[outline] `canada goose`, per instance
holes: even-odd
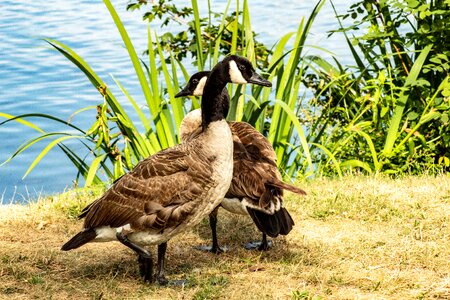
[[[153,264],[150,252],[143,247],[146,245],[158,245],[158,265],[156,279],[162,285],[167,283],[164,273],[165,254],[168,240],[174,236],[197,224],[219,204],[229,188],[232,177],[232,164],[233,143],[229,127],[224,119],[229,107],[228,99],[219,97],[227,82],[242,83],[252,83],[270,87],[271,83],[258,75],[248,60],[237,56],[228,56],[214,67],[208,80],[205,84],[202,105],[201,128],[195,137],[187,142],[159,152],[141,161],[128,173],[119,179],[101,197],[84,208],[79,217],[85,218],[83,229],[60,248],[65,251],[77,248],[89,242],[103,242],[117,240],[137,253],[141,276],[147,281],[153,281]]]
[[[229,122],[234,144],[234,163],[232,184],[220,206],[233,213],[242,214],[249,214],[258,228],[263,233],[261,243],[250,243],[246,245],[247,250],[258,247],[259,250],[267,250],[269,246],[266,235],[276,238],[279,234],[285,235],[290,232],[294,223],[289,213],[283,206],[283,189],[299,194],[307,194],[303,190],[283,182],[276,164],[276,155],[271,144],[262,134],[246,122]],[[201,123],[201,110],[194,110],[185,116],[179,128],[182,142],[189,140],[199,128]],[[189,96],[201,96],[209,74],[208,70],[192,75],[185,88],[174,97]],[[216,233],[217,215],[217,207],[209,216],[213,242],[212,247],[199,248],[217,253],[222,251],[218,245]],[[225,87],[220,96],[223,102],[228,103],[225,99],[229,99],[228,91]]]

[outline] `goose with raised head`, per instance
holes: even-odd
[[[77,248],[89,242],[104,242],[117,240],[137,253],[141,276],[147,281],[153,281],[153,264],[150,252],[144,247],[148,245],[158,245],[158,268],[156,274],[157,281],[161,284],[168,283],[164,275],[165,254],[168,240],[197,224],[219,204],[229,188],[232,178],[233,156],[233,143],[231,133],[225,118],[229,105],[228,100],[219,96],[228,82],[241,83],[252,83],[270,87],[272,84],[257,74],[248,60],[237,56],[229,56],[215,66],[209,79],[205,82],[202,105],[201,127],[196,136],[187,142],[159,152],[138,163],[131,171],[120,178],[98,199],[87,206],[79,217],[84,219],[83,229],[60,248],[65,251]]]
[[[288,212],[283,206],[283,189],[302,195],[307,194],[301,189],[283,182],[276,164],[276,155],[271,144],[262,134],[246,122],[228,122],[233,137],[234,149],[233,157],[234,161],[232,183],[225,197],[220,206],[233,213],[246,215],[250,216],[259,230],[263,233],[261,242],[248,243],[245,248],[250,249],[257,248],[261,250],[266,250],[270,247],[266,236],[275,237],[282,235],[287,235],[292,229],[294,222]],[[201,125],[201,109],[193,111],[186,115],[181,124],[180,129],[181,141],[187,141],[196,135]],[[201,96],[210,72],[204,71],[193,75],[184,88],[175,97],[188,96]],[[218,244],[216,232],[217,216],[217,207],[209,216],[212,235],[212,247],[198,248],[218,253],[222,251]],[[229,98],[228,92],[225,87],[220,95],[220,100],[228,104]]]

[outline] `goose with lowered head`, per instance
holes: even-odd
[[[225,209],[233,213],[239,214],[250,215],[259,230],[263,233],[261,243],[248,243],[245,248],[252,249],[258,247],[259,250],[266,250],[270,247],[266,236],[275,237],[282,235],[287,235],[292,229],[294,222],[288,212],[283,206],[283,189],[302,195],[306,194],[303,190],[282,181],[281,176],[276,164],[276,155],[271,144],[262,134],[246,122],[228,122],[232,133],[234,146],[233,161],[233,177],[231,185],[221,205]],[[211,72],[203,71],[192,75],[185,88],[178,93],[175,97],[188,96],[201,96]],[[185,116],[180,127],[180,134],[183,142],[191,139],[201,127],[201,110],[194,110]],[[212,247],[200,248],[217,253],[222,251],[218,244],[216,230],[218,207],[209,216],[212,235]],[[228,92],[225,87],[220,95],[220,100],[228,104],[229,98]]]
[[[148,245],[158,245],[158,266],[156,278],[161,285],[167,283],[164,273],[165,254],[168,240],[197,224],[219,204],[229,188],[232,177],[233,157],[233,143],[231,133],[225,118],[229,105],[228,100],[219,96],[228,82],[241,83],[252,83],[270,87],[271,83],[261,77],[256,73],[248,60],[237,56],[228,56],[213,68],[210,79],[205,84],[203,94],[201,128],[196,136],[185,143],[161,151],[141,161],[129,172],[116,181],[101,197],[90,204],[84,209],[79,217],[84,219],[83,229],[61,247],[65,251],[77,248],[89,242],[104,242],[117,240],[137,253],[141,276],[147,281],[153,281],[153,264],[150,252],[144,247]]]

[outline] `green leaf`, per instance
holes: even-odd
[[[378,158],[377,152],[375,148],[375,146],[370,135],[360,130],[358,130],[354,129],[358,127],[358,125],[355,125],[357,126],[351,128],[350,130],[355,132],[363,137],[366,141],[369,147],[372,156],[373,164],[374,162],[375,171],[381,171],[382,165],[379,161]]]
[[[404,88],[400,93],[399,97],[396,102],[396,104],[393,115],[391,119],[390,124],[386,138],[384,146],[383,153],[387,156],[391,156],[393,147],[399,133],[399,128],[403,113],[409,97],[410,96],[405,94]],[[429,45],[424,48],[412,67],[409,74],[406,79],[403,87],[405,88],[411,85],[418,77],[420,73],[422,67],[433,45]]]
[[[413,120],[417,119],[418,116],[419,118],[419,114],[413,111],[411,112],[409,112],[407,116],[408,121],[409,120]]]
[[[311,143],[311,145],[316,147],[322,150],[329,158],[333,163],[334,168],[335,167],[339,177],[342,178],[342,172],[340,166],[340,165],[334,154],[323,145],[316,143]]]
[[[96,157],[92,162],[88,171],[88,173],[85,180],[85,186],[87,187],[91,186],[94,181],[96,173],[99,167],[101,161],[105,158],[107,154],[106,153],[104,154]]]
[[[119,81],[113,76],[111,76],[112,78],[119,88],[127,98],[130,103],[131,103],[146,131],[150,130],[151,127],[147,117],[144,114],[142,110],[137,104],[131,96]]]
[[[22,178],[23,179],[28,175],[41,160],[54,146],[66,140],[73,139],[82,139],[85,137],[83,136],[63,136],[50,142],[39,154],[35,159],[30,165],[29,167]]]
[[[203,51],[202,42],[202,37],[200,21],[198,5],[197,0],[191,0],[192,7],[194,15],[195,33],[196,38],[197,54],[198,63],[197,63],[199,72],[200,71],[202,71],[204,67],[204,63],[203,54],[202,49]]]
[[[303,129],[295,114],[290,108],[287,104],[282,101],[278,100],[275,100],[275,103],[279,105],[287,114],[294,126],[300,139],[303,148],[304,154],[311,172],[313,171],[314,167],[312,161],[310,152],[307,140],[306,139]]]
[[[22,119],[23,118],[18,117],[5,113],[0,112],[0,117],[3,117],[9,120],[13,120],[31,128],[42,133],[44,133],[44,131],[37,126],[32,123]],[[6,123],[7,122],[2,122],[1,121],[0,126]]]
[[[340,163],[340,167],[343,168],[351,169],[352,168],[360,168],[366,171],[370,174],[372,173],[372,170],[369,164],[365,162],[359,161],[361,160],[351,159],[353,160],[348,160]]]

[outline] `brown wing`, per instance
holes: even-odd
[[[277,179],[281,177],[277,168],[275,160],[276,156],[274,151],[269,141],[253,127],[247,123],[243,122],[228,122],[233,135],[234,147],[233,157],[234,161],[233,170],[233,177],[231,185],[226,197],[247,197],[255,201],[255,204],[258,205],[259,199],[262,196],[266,189],[265,183],[269,180]]]
[[[263,161],[276,167],[277,158],[274,150],[271,144],[266,137],[249,124],[245,122],[229,122],[230,128],[233,134],[237,136],[244,147],[252,159],[259,161]]]
[[[259,132],[253,127],[247,123],[243,122],[230,122],[229,124],[233,134],[234,148],[234,162],[233,179],[229,190],[226,197],[244,197],[254,205],[262,207],[268,206],[270,201],[274,201],[275,198],[282,199],[284,189],[301,194],[306,194],[303,190],[294,187],[281,181],[281,175],[276,164],[276,154],[270,142]]]
[[[261,161],[257,162],[251,159],[246,158],[242,155],[238,158],[234,155],[233,177],[230,188],[225,197],[236,198],[246,197],[255,201],[255,205],[258,205],[260,198],[266,190],[266,186],[265,183],[269,180],[271,181],[277,178],[277,169],[272,165]]]
[[[212,170],[210,166],[211,162],[207,156],[198,159],[198,155],[202,155],[201,147],[195,147],[183,145],[177,146],[160,152],[142,161],[131,171],[115,182],[111,188],[100,198],[86,208],[84,228],[91,228],[102,226],[120,227],[126,224],[131,224],[132,228],[138,228],[143,226],[147,228],[160,229],[180,223],[183,217],[195,208],[197,199],[211,182]],[[196,149],[186,149],[190,147]]]

